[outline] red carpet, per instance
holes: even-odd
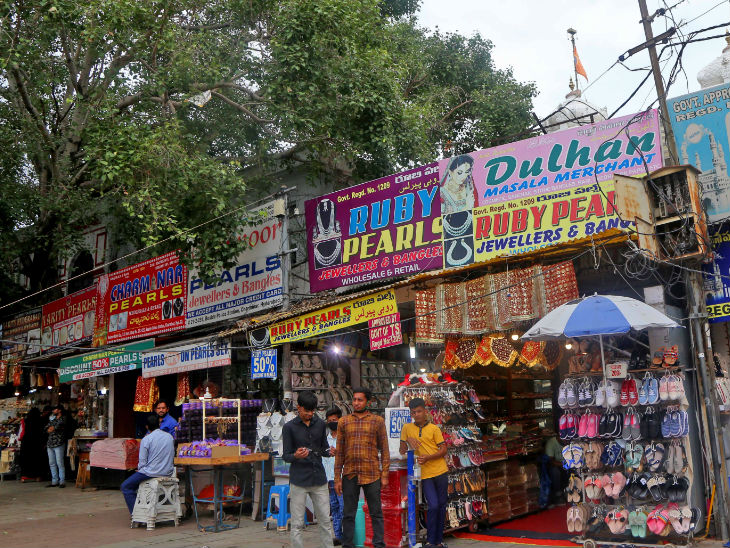
[[[569,534],[566,523],[567,505],[560,505],[553,508],[495,525],[493,529],[505,529],[513,531],[519,531],[548,533]]]
[[[572,547],[576,545],[568,540],[574,535],[568,532],[566,522],[567,505],[561,505],[554,508],[502,523],[490,528],[482,529],[476,533],[455,533],[455,537],[491,542],[547,546]]]
[[[458,532],[453,534],[455,537],[487,542],[514,544],[534,545],[539,546],[545,546],[568,547],[575,548],[577,544],[564,540],[536,539],[517,537],[489,536],[491,535],[465,533]]]

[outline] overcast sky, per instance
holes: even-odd
[[[517,80],[535,82],[539,93],[534,102],[536,113],[543,118],[555,109],[569,90],[568,81],[573,74],[572,49],[566,30],[571,27],[577,30],[576,43],[580,58],[589,78],[587,84],[580,75],[580,89],[586,89],[584,96],[595,106],[608,108],[609,115],[628,97],[644,76],[644,72],[631,72],[618,64],[599,79],[600,75],[625,51],[645,41],[638,4],[636,0],[473,0],[423,0],[419,20],[424,27],[468,35],[477,32],[494,43],[493,57],[498,68],[512,67]],[[669,0],[665,1],[647,0],[650,15],[659,7],[679,5],[671,10],[684,35],[711,26],[730,22],[730,0]],[[682,59],[687,78],[682,73],[667,95],[674,97],[700,88],[696,78],[697,72],[721,53],[726,41],[721,38],[687,45]],[[635,97],[618,115],[636,113],[657,98],[651,76]],[[624,63],[631,68],[649,67],[648,51],[642,50]],[[656,36],[674,24],[666,17],[657,17],[652,25]],[[661,61],[665,80],[676,60],[676,52],[670,58],[667,51]],[[697,36],[710,36],[724,33],[724,28],[709,31]]]

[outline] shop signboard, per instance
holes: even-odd
[[[41,352],[45,354],[49,354],[63,350],[67,347],[85,345],[91,342],[95,323],[97,288],[92,286],[42,306]]]
[[[281,223],[274,214],[274,202],[270,202],[254,210],[250,216],[254,223],[243,231],[240,238],[247,240],[248,246],[239,256],[234,266],[219,273],[213,283],[207,283],[194,271],[189,275],[187,297],[186,325],[188,328],[220,321],[249,314],[278,306],[283,302],[283,279],[280,254],[282,250],[283,233]]]
[[[97,304],[93,346],[101,346],[111,343],[181,330],[185,328],[187,268],[179,260],[176,252],[170,252],[102,276],[97,283]]]
[[[651,111],[577,127],[439,161],[440,196],[442,203],[444,250],[444,268],[458,267],[503,256],[519,254],[581,238],[613,228],[629,229],[632,224],[620,220],[613,206],[613,176],[617,173],[630,176],[643,174],[663,167],[657,111]]]
[[[389,289],[346,301],[338,304],[294,317],[251,332],[249,334],[251,345],[257,348],[261,348],[316,337],[329,332],[350,327],[373,319],[397,313],[397,304],[394,290]]]
[[[400,318],[400,314],[398,313],[369,320],[369,328],[370,350],[373,351],[402,344],[402,336]]]
[[[399,452],[400,444],[400,437],[403,426],[411,422],[410,409],[407,407],[398,407],[394,408],[385,408],[385,420],[388,437],[389,447],[391,458],[402,459]]]
[[[730,228],[723,222],[723,226],[710,231],[710,239],[715,256],[713,261],[703,265],[704,275],[704,290],[709,323],[717,323],[730,321]]]
[[[421,272],[426,270],[461,266],[505,255],[517,254],[587,236],[615,227],[629,228],[620,220],[611,203],[614,174],[641,175],[663,167],[657,110],[650,110],[643,113],[595,123],[445,159],[317,198],[305,203],[311,292]]]
[[[307,201],[305,207],[310,283],[310,290],[314,292],[366,282],[371,282],[442,267],[440,205],[438,194],[438,164],[432,163],[385,177]]]
[[[268,349],[252,350],[251,353],[251,380],[264,379],[277,379],[277,350],[273,348]]]
[[[10,366],[26,359],[40,354],[41,324],[42,313],[40,308],[32,310],[18,314],[4,321],[1,327],[2,335],[2,351],[0,355],[0,359],[7,361]]]
[[[702,172],[698,178],[701,189],[702,204],[705,209],[709,223],[717,222],[730,216],[730,172],[727,165],[730,160],[730,128],[727,113],[730,108],[730,84],[726,83],[717,86],[669,99],[667,103],[678,152],[680,164],[691,164]]]
[[[127,344],[119,347],[106,349],[62,359],[59,367],[60,382],[66,382],[138,369],[142,366],[143,352],[154,348],[154,340],[150,339]]]
[[[173,348],[144,353],[142,363],[143,377],[150,377],[229,365],[231,364],[231,352],[229,343],[226,339],[215,342],[206,340],[195,343],[180,345]]]

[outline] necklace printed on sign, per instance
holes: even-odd
[[[316,219],[318,232],[315,239],[322,240],[339,233],[339,222],[335,220],[335,209],[334,204],[331,199],[326,199],[317,204],[317,212]],[[325,228],[325,218],[327,220],[327,224]]]
[[[314,246],[314,253],[317,260],[321,265],[325,266],[329,266],[333,265],[340,256],[341,248],[341,243],[339,239],[335,240],[335,248],[331,254],[327,255],[322,254],[319,250],[319,247],[322,242]]]
[[[258,348],[265,346],[268,340],[268,330],[264,329],[264,335],[261,339],[257,339],[254,335],[254,330],[249,333],[251,343],[253,347]]]
[[[460,237],[465,235],[467,231],[471,228],[472,222],[472,214],[469,212],[465,212],[467,213],[466,217],[464,221],[461,225],[455,227],[451,225],[449,221],[448,216],[443,216],[443,223],[446,233],[454,237]]]
[[[449,266],[460,266],[466,264],[471,260],[473,253],[472,249],[466,244],[464,240],[453,240],[447,252],[447,258]],[[454,252],[458,244],[461,244],[464,250],[464,257],[456,260],[453,256]]]

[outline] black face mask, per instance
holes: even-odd
[[[337,431],[338,423],[339,422],[328,422],[327,425],[330,430],[334,432],[335,431]]]

